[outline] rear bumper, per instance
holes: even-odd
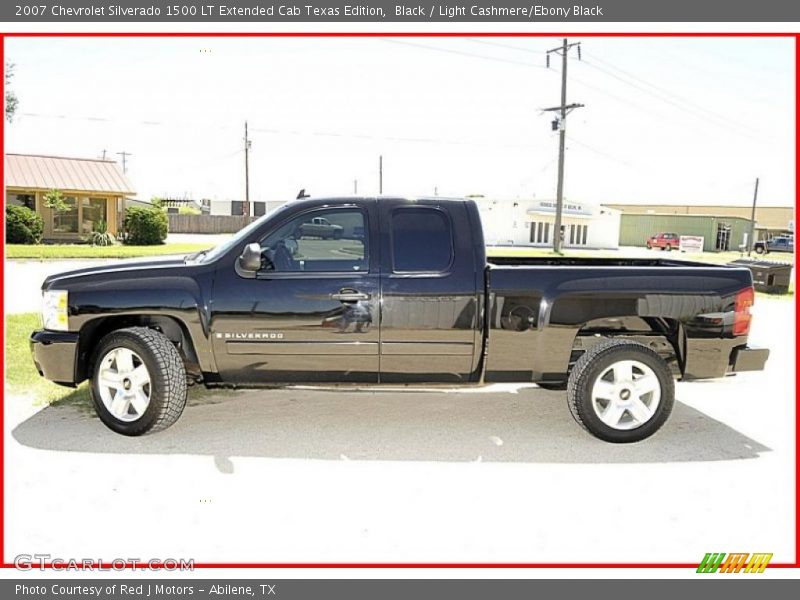
[[[742,338],[693,338],[688,340],[686,345],[687,353],[686,362],[683,375],[684,380],[720,378],[732,373],[763,370],[769,355],[769,349],[754,348],[748,347]]]
[[[764,369],[767,360],[769,356],[769,350],[761,348],[751,348],[744,346],[733,349],[730,362],[732,372],[759,371]]]
[[[70,386],[77,385],[75,379],[79,334],[69,332],[56,332],[43,330],[33,331],[30,340],[30,344],[34,362],[39,373],[47,379],[60,384]]]

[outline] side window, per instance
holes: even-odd
[[[446,213],[434,208],[414,207],[397,209],[392,215],[392,248],[394,272],[417,272],[438,273],[446,270],[451,263],[453,255],[453,244],[450,220]]]
[[[328,209],[305,213],[287,222],[261,240],[262,271],[289,272],[347,272],[368,270],[368,242],[366,234],[365,214],[359,209]]]

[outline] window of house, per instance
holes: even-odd
[[[81,199],[81,233],[88,234],[94,231],[103,231],[107,230],[108,221],[107,218],[107,199],[103,198],[89,198],[85,197]]]
[[[414,272],[437,273],[445,271],[451,265],[453,254],[453,243],[450,219],[446,213],[441,210],[430,207],[397,208],[392,214],[392,233],[393,267],[394,272]]]
[[[325,209],[302,214],[282,225],[261,240],[263,270],[285,272],[303,271],[316,272],[341,272],[366,271],[368,266],[368,243],[366,232],[364,212],[357,209]]]
[[[53,220],[53,233],[79,233],[79,205],[76,197],[71,196],[67,196],[63,198],[67,206],[67,210],[61,211],[52,210]]]
[[[36,211],[35,194],[23,194],[9,193],[7,196],[7,204],[13,206],[23,206],[32,210]]]

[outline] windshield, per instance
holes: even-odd
[[[228,240],[192,258],[197,261],[205,263],[213,261],[220,257],[236,246],[246,242],[251,242],[258,241],[249,239],[253,232],[262,226],[265,221],[285,210],[288,205],[284,205],[252,222],[238,232]]]

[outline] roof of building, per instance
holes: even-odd
[[[6,187],[44,190],[55,189],[63,191],[92,192],[116,194],[134,194],[133,187],[114,161],[39,155],[15,154],[5,154]]]

